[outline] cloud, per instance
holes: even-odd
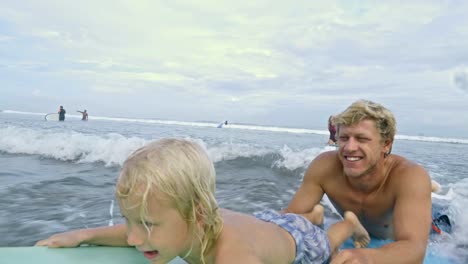
[[[321,120],[323,116],[338,112],[356,99],[365,98],[380,102],[403,116],[408,113],[407,123],[416,126],[417,120],[422,120],[443,108],[467,115],[466,98],[447,92],[447,84],[468,92],[468,71],[466,67],[468,38],[468,1],[412,1],[403,4],[399,1],[349,1],[341,0],[319,1],[299,0],[293,2],[260,0],[250,2],[181,0],[163,1],[59,1],[52,0],[34,1],[3,0],[0,9],[0,76],[3,88],[21,92],[23,97],[30,96],[30,105],[40,105],[44,95],[57,95],[56,103],[69,105],[96,100],[96,107],[105,114],[106,107],[127,114],[131,108],[135,116],[158,116],[183,120],[191,119],[216,120],[225,115],[242,122],[275,123],[282,125],[303,125],[304,117]],[[3,93],[4,100],[9,101],[13,93]],[[443,126],[442,117],[433,120]]]
[[[465,92],[468,92],[468,69],[460,69],[455,72],[453,76],[453,83],[456,87]]]

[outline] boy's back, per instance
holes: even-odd
[[[275,224],[262,221],[252,216],[224,209],[222,209],[221,213],[223,217],[223,230],[217,243],[215,263],[225,263],[234,261],[238,263],[242,263],[246,262],[251,263],[288,263],[293,263],[296,251],[296,244],[293,238],[287,231]]]

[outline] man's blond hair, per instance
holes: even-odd
[[[337,128],[338,135],[339,133],[340,126],[349,126],[354,125],[364,120],[371,120],[375,122],[376,127],[380,134],[383,142],[388,141],[392,143],[394,139],[396,132],[396,121],[394,116],[391,111],[386,108],[380,104],[367,100],[358,100],[350,105],[349,107],[339,114],[334,117],[334,121]],[[386,155],[390,154],[391,149],[388,154]]]

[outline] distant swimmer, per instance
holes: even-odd
[[[328,144],[331,145],[336,145],[336,136],[335,138],[336,133],[336,129],[334,120],[334,116],[332,115],[331,114],[328,120],[328,129],[330,134],[329,137]]]
[[[86,109],[83,111],[78,111],[80,110],[76,111],[82,114],[82,119],[83,121],[87,121],[88,119],[88,114]]]
[[[64,106],[60,106],[58,113],[59,115],[59,121],[65,121],[65,114],[66,112],[64,108],[62,107]]]

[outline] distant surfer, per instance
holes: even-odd
[[[88,114],[86,109],[83,111],[78,111],[80,110],[76,111],[82,114],[82,119],[80,120],[87,121],[88,119]]]
[[[336,132],[336,128],[334,122],[334,116],[332,115],[331,114],[328,120],[328,124],[329,136],[328,145],[336,145],[336,136],[335,138]]]
[[[59,115],[59,121],[65,121],[65,114],[66,112],[64,108],[62,107],[64,106],[60,106],[58,113]]]
[[[223,122],[218,125],[217,128],[222,128],[224,125],[228,125],[228,121],[227,120]]]

